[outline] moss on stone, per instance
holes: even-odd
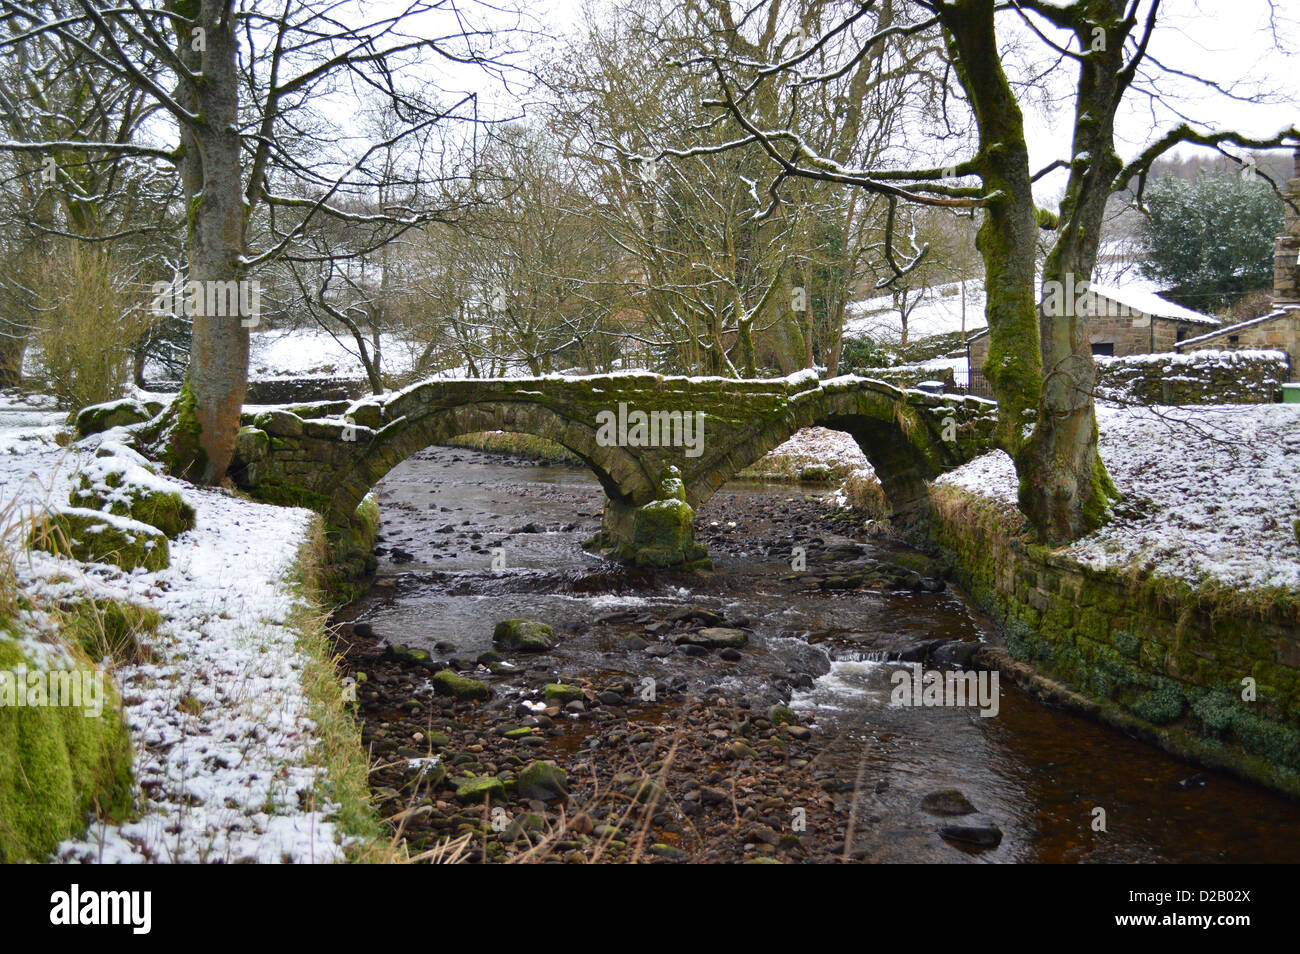
[[[197,402],[187,379],[182,387],[173,406],[170,424],[164,445],[159,455],[170,474],[190,479],[196,479],[202,476],[208,465],[207,455],[201,446],[200,434],[201,430],[197,415]]]
[[[125,516],[154,527],[171,539],[195,527],[196,513],[177,491],[162,490],[131,483],[122,472],[108,471],[99,485],[87,475],[82,476],[77,487],[70,493],[69,502],[75,507],[104,511],[119,516]]]
[[[105,675],[103,707],[98,717],[87,713],[85,707],[0,705],[0,863],[43,860],[61,841],[82,834],[92,813],[108,821],[125,821],[132,807],[131,742],[112,683]],[[12,620],[0,624],[0,670],[11,672],[24,664],[31,671],[47,671],[37,660],[27,657],[17,641]],[[87,673],[92,666],[74,649],[73,667]]]
[[[563,704],[584,699],[584,693],[580,687],[558,683],[546,684],[542,693],[546,701],[556,704]]]
[[[493,642],[507,649],[519,652],[541,652],[551,649],[555,643],[554,631],[551,626],[543,622],[520,619],[508,619],[497,622],[493,634]]]
[[[449,669],[444,669],[434,674],[431,680],[436,693],[464,700],[485,700],[491,697],[491,688],[485,683],[468,677],[462,676]]]
[[[1277,637],[1300,623],[1294,595],[1266,590],[1240,590],[1209,584],[1195,588],[1182,581],[1137,572],[1083,567],[1053,549],[1029,543],[1019,531],[1023,518],[986,499],[949,487],[934,487],[934,538],[961,584],[996,621],[1009,654],[1046,677],[1101,706],[1094,713],[1130,728],[1178,753],[1299,794],[1300,736],[1294,726],[1300,711],[1300,668],[1283,663],[1285,645]],[[1238,684],[1243,674],[1251,674],[1259,684],[1258,702],[1242,702]]]
[[[459,782],[456,789],[456,798],[463,803],[480,803],[490,801],[504,801],[506,797],[505,787],[500,779],[493,777],[470,777]]]
[[[142,423],[149,420],[154,416],[145,404],[133,399],[123,399],[89,406],[76,413],[73,423],[78,438],[99,433],[117,427]]]
[[[72,508],[46,514],[31,532],[30,543],[33,547],[86,562],[111,564],[126,570],[141,568],[151,572],[166,568],[170,563],[167,537],[159,530],[147,524],[124,517],[109,517],[97,511],[78,508]]]

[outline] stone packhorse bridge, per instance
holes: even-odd
[[[359,504],[382,477],[413,453],[460,435],[493,430],[528,433],[561,444],[582,459],[601,483],[607,497],[599,548],[650,566],[689,563],[704,556],[691,537],[692,512],[733,476],[804,427],[819,425],[852,434],[876,470],[895,519],[907,520],[923,512],[928,502],[926,481],[990,449],[997,406],[977,398],[902,391],[884,382],[849,376],[821,382],[810,372],[766,380],[671,377],[642,372],[606,375],[480,380],[427,380],[399,391],[354,401],[246,410],[232,473],[235,482],[263,499],[315,508],[335,527],[346,527]]]

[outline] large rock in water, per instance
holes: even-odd
[[[441,695],[449,695],[456,699],[469,700],[485,700],[491,697],[491,688],[484,682],[460,675],[449,669],[444,669],[437,672],[431,679],[435,693]]]
[[[955,820],[944,825],[939,830],[939,834],[947,840],[979,848],[993,848],[1000,844],[1003,836],[998,824],[989,816],[979,813],[962,815],[959,820]]]
[[[516,618],[503,620],[496,624],[493,634],[493,642],[505,649],[521,652],[541,652],[551,649],[555,644],[554,632],[551,626],[542,622]]]
[[[679,644],[689,644],[701,646],[710,649],[741,648],[748,642],[749,635],[745,630],[728,627],[707,627],[697,631],[686,633],[677,637],[675,641]]]

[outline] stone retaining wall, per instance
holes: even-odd
[[[1208,587],[1194,589],[1185,583],[1148,574],[1089,569],[1060,552],[1027,542],[1023,519],[1003,506],[952,487],[933,487],[935,541],[961,584],[994,619],[1010,655],[1044,683],[1058,682],[1081,702],[1074,707],[1201,764],[1221,769],[1300,797],[1300,598],[1294,592],[1275,590],[1238,591]],[[1254,702],[1242,697],[1253,686]]]
[[[1113,358],[1101,356],[1095,358],[1097,370],[1097,397],[1145,405],[1247,404],[1273,403],[1279,400],[1282,383],[1289,379],[1289,361],[1286,352],[1269,350],[1201,350],[1187,354],[1169,353],[1147,354]]]

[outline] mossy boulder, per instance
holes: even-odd
[[[385,654],[391,660],[409,665],[432,666],[432,657],[426,650],[410,647],[403,644],[395,643],[387,647]]]
[[[89,406],[76,413],[73,424],[78,437],[83,437],[104,432],[113,428],[146,422],[156,414],[143,402],[132,399],[123,399]]]
[[[573,701],[584,699],[584,692],[580,687],[558,683],[552,683],[545,686],[543,690],[543,695],[546,701],[556,704],[563,704]]]
[[[0,863],[44,860],[62,840],[81,835],[93,809],[102,820],[121,821],[128,816],[132,805],[131,742],[111,680],[103,678],[103,695],[93,709],[87,707],[84,693],[80,705],[16,705],[5,694],[18,691],[17,682],[0,683]],[[25,665],[29,689],[31,676],[58,670],[95,673],[81,655],[37,652],[27,640],[19,640],[13,623],[0,625],[0,672],[10,676]],[[88,678],[98,684],[98,674]]]
[[[449,695],[457,699],[468,700],[485,700],[491,697],[491,688],[484,682],[460,675],[449,669],[445,669],[435,673],[431,680],[436,693],[442,695]]]
[[[523,798],[551,801],[568,797],[567,778],[565,771],[552,763],[537,761],[526,766],[518,772],[516,793]]]
[[[793,724],[797,723],[797,717],[794,711],[787,707],[775,705],[769,708],[768,718],[776,725],[789,724]]]
[[[98,457],[85,467],[79,478],[78,486],[70,493],[69,502],[76,508],[96,510],[134,519],[158,529],[171,539],[195,527],[196,511],[185,501],[179,492],[134,462],[118,457]]]
[[[555,644],[554,632],[551,626],[542,622],[523,619],[507,619],[497,623],[494,629],[493,642],[506,649],[521,652],[541,652],[551,649]]]
[[[298,437],[303,435],[305,427],[303,419],[285,409],[272,409],[259,414],[254,420],[254,427],[273,437]]]
[[[480,803],[488,801],[504,801],[506,797],[504,783],[498,778],[486,776],[484,777],[473,777],[462,780],[457,784],[456,793],[457,799],[464,803]]]
[[[129,570],[140,568],[153,572],[169,567],[170,560],[167,536],[157,528],[134,519],[82,508],[70,508],[46,514],[33,529],[30,542],[33,547],[86,562],[105,563]]]

